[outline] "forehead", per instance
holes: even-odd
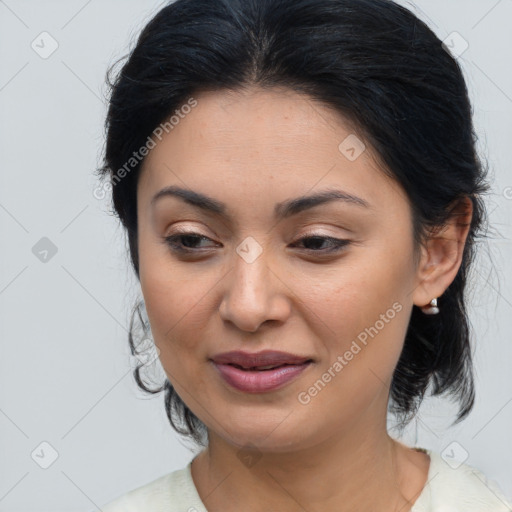
[[[335,110],[305,95],[286,89],[273,89],[265,90],[255,88],[242,91],[210,91],[195,95],[196,105],[178,118],[172,129],[164,133],[145,159],[139,181],[139,196],[143,202],[151,200],[150,194],[171,184],[176,184],[205,192],[216,190],[229,197],[231,191],[236,196],[249,195],[254,201],[260,192],[264,194],[280,191],[287,197],[302,195],[316,187],[335,186],[344,188],[347,192],[371,197],[375,195],[403,195],[399,187],[383,173],[373,151],[351,125]]]
[[[199,147],[213,153],[220,153],[218,158],[222,160],[222,154],[228,154],[232,157],[237,154],[244,159],[248,159],[258,151],[258,157],[264,157],[275,151],[292,149],[298,158],[301,153],[327,152],[332,155],[337,155],[338,151],[336,142],[340,142],[347,136],[355,131],[337,112],[307,96],[285,88],[276,88],[268,89],[252,88],[247,90],[227,91],[229,90],[203,92],[194,97],[197,104],[188,114],[180,116],[172,131],[175,146],[182,145],[183,149],[195,149]]]

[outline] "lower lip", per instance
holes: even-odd
[[[218,364],[214,362],[213,364],[227,383],[238,390],[250,393],[260,393],[275,390],[282,387],[300,374],[308,367],[310,363],[306,363],[298,365],[287,365],[275,369],[250,371],[248,370],[242,370],[229,364]]]

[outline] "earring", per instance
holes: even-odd
[[[424,306],[420,309],[426,314],[430,315],[437,314],[439,313],[439,309],[437,305],[437,298],[433,298],[428,306]]]

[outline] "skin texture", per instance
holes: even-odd
[[[392,440],[386,431],[386,414],[391,378],[402,348],[413,303],[422,307],[446,290],[459,268],[472,209],[467,201],[448,224],[415,253],[413,243],[411,210],[406,194],[396,182],[385,176],[369,146],[352,162],[337,147],[353,131],[348,123],[330,108],[288,89],[204,92],[195,96],[198,103],[150,152],[144,162],[137,189],[140,272],[140,281],[155,342],[166,374],[185,403],[209,428],[209,447],[193,461],[192,474],[198,491],[209,511],[244,511],[409,510],[426,483],[429,456]],[[280,350],[313,358],[313,364],[281,390],[254,395],[232,389],[222,380],[208,358],[228,350],[260,351],[266,349]],[[369,202],[367,207],[340,201],[328,202],[278,222],[272,218],[275,203],[327,189],[343,190]],[[308,390],[365,329],[375,325],[396,304],[400,308],[329,383],[306,404],[298,401],[298,394]],[[151,204],[154,194],[170,185],[191,189],[225,203],[229,218],[213,215],[168,195]],[[163,237],[179,233],[178,229],[208,238],[188,240],[196,255],[184,256],[172,250]],[[299,242],[302,237],[315,235],[350,240],[349,244],[338,251],[322,255],[321,249],[331,247],[330,242]],[[263,252],[250,264],[235,251],[248,236],[256,240]],[[242,455],[253,455],[255,463],[243,464]]]

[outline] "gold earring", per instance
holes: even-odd
[[[437,314],[439,313],[439,309],[437,305],[437,298],[433,298],[430,302],[428,306],[424,306],[420,309],[426,314],[430,315]]]

